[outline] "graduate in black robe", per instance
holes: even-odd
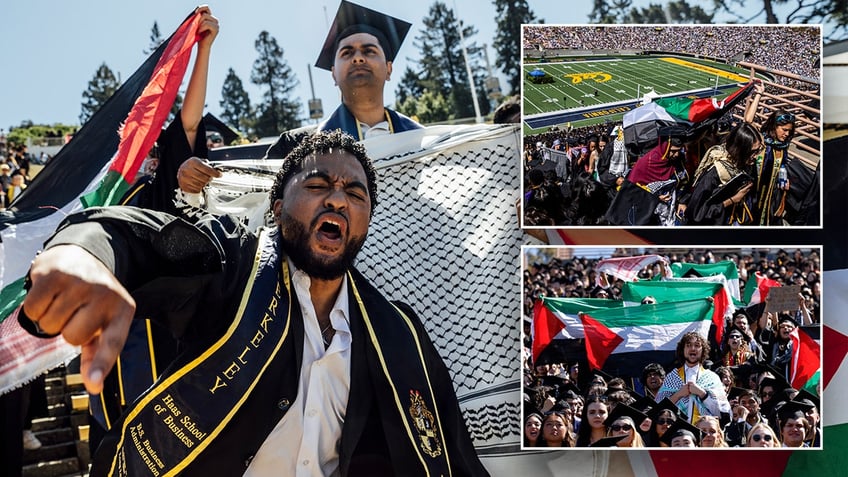
[[[158,316],[182,342],[185,349],[156,384],[132,406],[106,438],[94,458],[91,475],[177,471],[184,475],[242,475],[274,427],[297,401],[304,342],[304,319],[290,284],[289,260],[322,287],[348,285],[351,339],[349,396],[337,446],[339,475],[488,475],[473,449],[448,371],[410,307],[389,302],[351,266],[376,203],[375,173],[362,147],[340,132],[310,138],[289,155],[271,191],[278,227],[255,236],[227,217],[201,216],[194,225],[166,214],[125,207],[90,209],[66,219],[32,266],[29,289],[19,321],[33,333],[61,333],[72,342],[84,342],[82,374],[89,392],[97,392],[100,372],[120,346],[120,335],[133,315]],[[50,302],[70,299],[80,304],[70,317]],[[322,297],[309,287],[316,312],[333,297]]]

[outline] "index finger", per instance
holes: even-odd
[[[125,343],[133,317],[133,312],[129,309],[120,310],[102,329],[101,333],[82,346],[80,363],[83,382],[88,392],[95,395],[102,392],[105,376],[109,373],[119,357]]]

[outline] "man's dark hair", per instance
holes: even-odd
[[[367,185],[371,203],[371,215],[373,215],[377,200],[376,173],[373,164],[364,147],[351,136],[340,130],[333,131],[319,131],[306,137],[286,156],[280,169],[276,175],[274,183],[269,193],[272,212],[274,202],[278,199],[282,199],[285,186],[292,176],[302,171],[303,162],[305,158],[311,155],[332,152],[345,151],[355,156],[364,169],[367,180]]]
[[[512,96],[498,106],[493,115],[493,124],[501,124],[516,123],[520,122],[520,117],[521,109],[519,100],[517,96]]]
[[[684,364],[686,361],[684,353],[684,349],[687,342],[696,341],[701,343],[702,351],[699,363],[703,364],[709,355],[710,351],[710,346],[708,340],[697,332],[691,331],[684,334],[677,346],[676,353],[677,358]]]
[[[643,384],[647,383],[648,376],[652,373],[657,373],[663,380],[666,374],[664,368],[658,363],[650,363],[644,367],[642,373],[642,380]]]

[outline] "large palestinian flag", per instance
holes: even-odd
[[[713,302],[704,298],[693,300],[631,306],[595,311],[579,315],[584,327],[586,352],[590,367],[604,370],[615,376],[624,377],[640,376],[644,367],[649,363],[656,362],[668,368],[674,362],[676,346],[686,332],[697,332],[703,336],[707,336],[713,315]]]
[[[619,308],[624,305],[621,301],[606,299],[580,298],[554,298],[542,297],[534,304],[532,336],[533,340],[532,348],[533,362],[539,364],[569,362],[585,354],[581,343],[577,342],[585,337],[583,323],[580,318],[580,314],[611,308]]]
[[[63,218],[86,207],[115,204],[129,187],[148,152],[153,145],[167,117],[185,73],[197,36],[200,14],[191,14],[168,40],[164,42],[89,120],[72,139],[38,175],[34,181],[0,218],[0,256],[3,266],[0,270],[0,338],[5,345],[0,347],[0,394],[58,364],[56,356],[71,357],[74,351],[60,338],[42,340],[28,336],[17,324],[15,319],[6,319],[23,300],[23,278],[33,257]]]

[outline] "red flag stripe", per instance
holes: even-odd
[[[110,170],[117,172],[128,182],[132,182],[141,165],[143,159],[159,136],[150,132],[159,131],[167,118],[185,73],[191,54],[192,47],[197,40],[197,30],[200,23],[201,14],[196,14],[182,24],[172,37],[165,51],[159,60],[150,81],[135,103],[120,131],[121,140]]]
[[[538,359],[540,354],[550,343],[557,334],[566,327],[544,304],[544,300],[538,299],[534,305],[533,318],[533,335],[532,350],[534,364]]]
[[[712,320],[716,328],[715,335],[717,344],[722,342],[724,327],[724,317],[729,305],[726,291],[722,286],[713,296],[713,307],[714,305]]]
[[[607,359],[623,340],[620,336],[598,321],[587,314],[581,314],[580,317],[584,326],[585,344],[589,364],[592,369],[602,369]]]
[[[792,342],[792,356],[790,370],[790,378],[792,387],[796,389],[801,389],[820,368],[820,346],[803,330],[797,328],[789,335]]]

